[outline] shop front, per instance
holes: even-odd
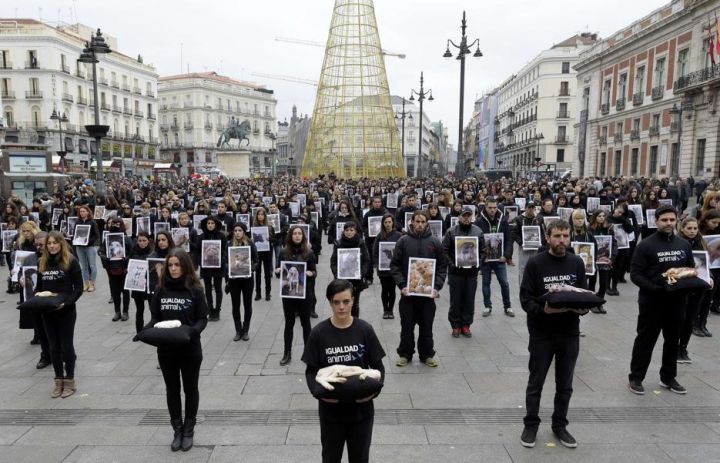
[[[20,145],[16,147],[9,145],[4,145],[0,162],[0,193],[5,197],[15,194],[29,205],[34,198],[44,193],[51,193],[54,189],[54,182],[64,175],[53,172],[51,154],[47,152],[45,145]]]

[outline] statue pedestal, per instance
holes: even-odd
[[[247,150],[223,150],[217,152],[217,168],[230,178],[250,178],[250,156],[251,152]]]

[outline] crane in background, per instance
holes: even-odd
[[[320,42],[301,39],[290,38],[282,37],[276,37],[275,40],[281,42],[293,43],[298,44],[318,47],[325,48],[326,44]],[[391,52],[386,50],[382,50],[383,55],[391,57],[396,57],[400,59],[405,59],[407,54]]]
[[[281,80],[290,82],[303,84],[317,87],[319,82],[314,80],[285,75],[279,75],[264,73],[257,72],[253,72],[252,75],[256,77],[261,77],[270,79]]]

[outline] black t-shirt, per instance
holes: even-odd
[[[333,365],[358,366],[365,369],[374,369],[379,370],[382,376],[381,381],[384,381],[384,367],[381,360],[386,355],[371,325],[362,319],[354,318],[352,324],[346,328],[336,328],[329,319],[322,321],[314,327],[305,346],[302,360],[307,364],[306,377],[310,391],[315,397],[317,389],[323,387],[314,380],[318,370]],[[374,415],[373,400],[363,403],[342,403],[332,404],[319,400],[319,417],[326,421],[347,422],[358,421]]]

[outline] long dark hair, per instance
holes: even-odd
[[[195,271],[192,259],[188,253],[181,248],[172,248],[168,253],[163,266],[162,272],[163,278],[160,279],[159,286],[164,288],[169,276],[168,263],[170,258],[173,257],[177,258],[180,264],[183,274],[184,280],[184,286],[188,289],[197,288],[201,288],[202,285]]]
[[[378,238],[382,240],[387,238],[388,234],[385,229],[384,224],[385,220],[388,218],[392,219],[393,225],[393,227],[390,233],[395,230],[396,226],[396,222],[395,218],[392,214],[388,213],[387,213],[383,215],[381,222],[381,226],[380,233],[379,232]]]
[[[157,239],[160,235],[164,235],[167,239],[169,247],[168,249],[172,249],[176,247],[173,239],[170,232],[168,232],[164,230],[162,230],[157,233],[155,237],[155,241],[154,244],[157,249],[161,249],[157,246]]]
[[[292,240],[292,236],[295,229],[299,229],[301,231],[303,238],[299,246],[301,249],[301,257],[306,258],[310,251],[310,247],[308,243],[308,238],[305,234],[303,227],[301,227],[294,225],[290,227],[287,235],[286,242],[284,247],[285,255],[290,256],[293,252],[294,243]]]

